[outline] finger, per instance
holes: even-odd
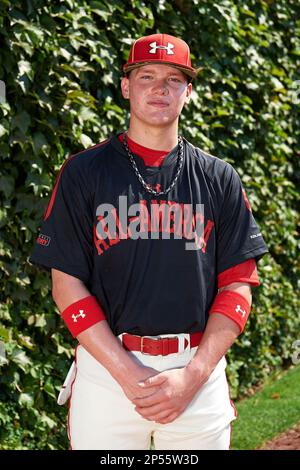
[[[137,394],[133,399],[132,402],[135,402],[135,400],[140,400],[148,398],[153,396],[159,389],[158,387],[157,389],[153,391],[148,389],[144,391],[144,393],[143,395],[141,391],[138,392],[138,396]]]
[[[162,412],[164,409],[161,404],[156,404],[156,405],[148,407],[142,408],[137,406],[136,408],[135,406],[135,410],[144,417],[153,416],[158,414]],[[170,413],[170,410],[169,411]]]
[[[164,417],[160,418],[155,417],[155,422],[159,423],[160,424],[167,424],[173,421],[178,417],[179,413],[177,412],[171,412],[170,414]]]
[[[162,374],[158,374],[158,375],[150,377],[142,381],[138,382],[138,385],[143,388],[156,386],[159,385],[160,385],[166,381],[168,379]]]
[[[164,421],[167,423],[170,417],[177,414],[174,410],[175,409],[166,409],[149,417],[152,418],[153,418],[154,421],[160,423]]]
[[[161,410],[161,408],[160,408],[156,411],[152,410],[150,414],[147,412],[143,410],[141,413],[139,413],[143,418],[149,420],[147,421],[160,422],[160,420],[166,419],[175,411],[170,409],[165,410]]]
[[[155,405],[159,403],[161,403],[163,396],[160,389],[157,390],[157,391],[145,397],[136,397],[132,402],[137,406],[141,408],[147,407]]]

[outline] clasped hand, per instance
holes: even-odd
[[[192,400],[195,395],[207,379],[207,377],[201,377],[201,374],[196,377],[186,367],[167,370],[156,374],[138,383],[140,389],[149,392],[147,396],[134,397],[131,401],[135,406],[135,410],[144,418],[150,421],[154,421],[158,423],[165,424],[172,422],[183,412]]]

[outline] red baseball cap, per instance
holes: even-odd
[[[124,74],[140,66],[153,63],[163,63],[174,67],[180,70],[185,74],[192,78],[196,77],[201,68],[196,69],[191,66],[190,51],[188,44],[183,40],[167,34],[155,34],[142,37],[135,41],[130,50],[128,61],[123,67]]]

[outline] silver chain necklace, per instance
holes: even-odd
[[[146,183],[138,169],[133,155],[128,146],[127,139],[126,140],[127,131],[123,133],[123,143],[129,157],[130,162],[138,179],[145,190],[152,195],[159,196],[168,194],[174,187],[177,181],[183,166],[183,140],[181,136],[178,136],[178,154],[177,169],[173,180],[166,190],[162,191],[157,191],[151,188],[149,184]]]

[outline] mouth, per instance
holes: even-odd
[[[169,106],[169,104],[165,102],[156,100],[152,100],[147,103],[148,105],[153,106],[159,108],[165,108]]]

